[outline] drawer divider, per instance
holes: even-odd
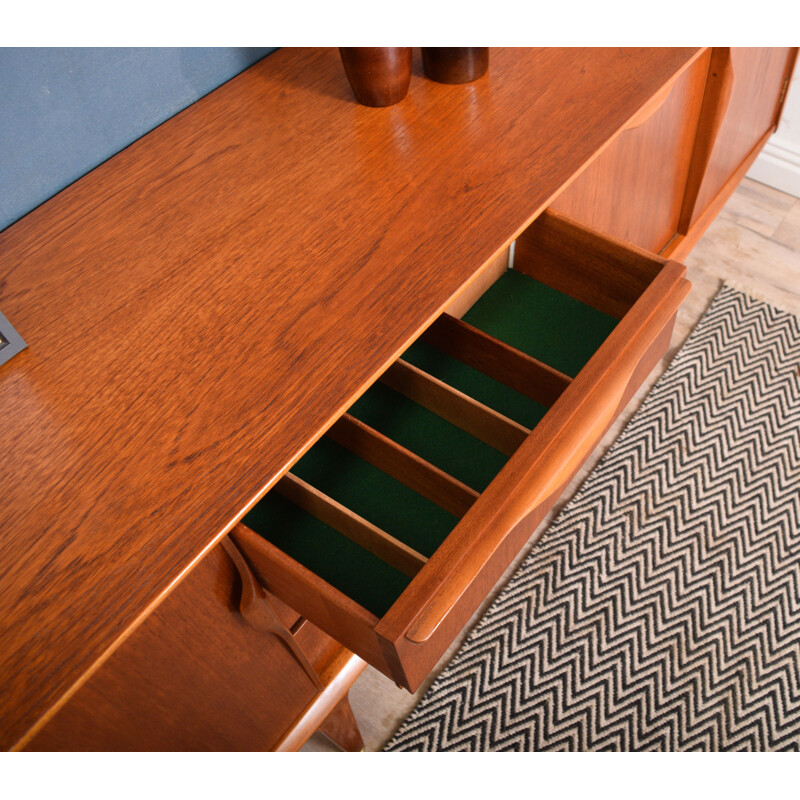
[[[463,517],[478,497],[478,492],[396,442],[349,414],[344,414],[332,427],[326,435],[338,444],[459,518]]]
[[[582,371],[571,390],[534,431],[514,459],[509,461],[504,472],[481,496],[480,503],[485,514],[480,535],[475,536],[473,549],[462,548],[458,538],[451,535],[443,545],[458,549],[458,563],[442,546],[424,574],[435,582],[442,580],[434,572],[444,566],[449,577],[447,592],[429,593],[424,589],[419,593],[426,598],[418,607],[413,623],[402,622],[402,635],[415,644],[423,643],[432,637],[465,593],[492,553],[501,546],[508,533],[528,519],[540,520],[539,509],[546,509],[575,475],[586,455],[604,435],[622,408],[638,367],[654,346],[659,353],[664,351],[658,337],[665,328],[671,331],[676,312],[689,291],[690,283],[683,278],[685,267],[675,262],[668,263],[599,349],[586,369]],[[392,622],[388,613],[381,622],[390,630]],[[516,491],[509,491],[507,480]]]
[[[571,382],[571,378],[546,364],[478,329],[444,312],[421,336],[422,341],[476,369],[547,407],[551,407]]]
[[[275,490],[288,500],[374,555],[410,577],[414,577],[428,560],[423,555],[355,513],[335,500],[291,473],[286,473],[275,486]]]
[[[380,379],[385,385],[469,433],[485,443],[506,455],[512,455],[530,433],[529,429],[409,363],[399,359],[384,374]]]

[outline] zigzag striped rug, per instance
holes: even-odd
[[[619,438],[547,532],[388,745],[391,751],[800,750],[800,319],[727,286],[723,289]]]

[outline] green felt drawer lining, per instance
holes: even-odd
[[[511,269],[490,288],[464,317],[465,321],[571,376],[575,376],[609,334],[617,320]],[[430,556],[453,528],[458,519],[333,442],[323,437],[292,469],[293,473],[424,555]],[[272,491],[244,518],[244,523],[376,615],[382,616],[407,586],[410,579]],[[484,489],[506,462],[506,456],[382,384],[377,382],[350,408],[350,413],[480,492]],[[547,411],[544,407],[424,343],[416,342],[402,358],[527,427],[533,428]]]

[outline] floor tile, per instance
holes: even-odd
[[[780,243],[800,253],[800,200],[796,200],[794,205],[787,214],[771,238]]]

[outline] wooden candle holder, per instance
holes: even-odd
[[[407,94],[410,82],[412,58],[411,48],[373,47],[346,47],[339,49],[346,75],[356,97],[361,104],[373,107],[382,107],[392,105],[402,100]]]
[[[433,81],[448,84],[459,84],[473,81],[485,74],[488,69],[489,53],[489,47],[443,47],[441,48],[421,48],[425,75]]]

